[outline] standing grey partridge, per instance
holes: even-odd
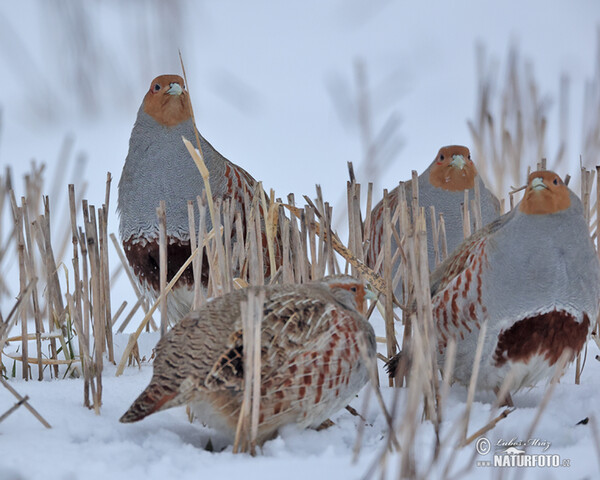
[[[509,386],[510,390],[517,390],[554,375],[561,356],[565,351],[570,362],[581,351],[598,316],[600,305],[600,264],[585,221],[581,201],[562,181],[556,173],[549,171],[538,171],[530,174],[523,200],[514,209],[466,239],[431,275],[431,288],[434,322],[437,327],[439,362],[443,366],[448,341],[452,338],[457,342],[454,379],[465,386],[470,382],[477,342],[483,322],[487,321],[477,386],[482,389],[498,389],[511,369],[514,375]]]
[[[365,287],[362,281],[343,275],[300,285],[279,285],[248,288],[265,294],[261,335],[261,385],[258,442],[262,443],[273,436],[282,425],[296,423],[301,427],[318,426],[332,414],[347,405],[370,378],[364,355],[374,358],[376,348],[374,331],[362,315],[365,299]],[[240,302],[247,300],[247,288],[213,299],[199,309],[191,312],[168,332],[157,344],[152,381],[121,418],[121,422],[135,422],[155,412],[189,403],[200,421],[234,438],[243,396],[243,341]]]
[[[442,147],[429,167],[418,177],[419,205],[425,208],[428,237],[428,250],[429,264],[431,271],[436,267],[430,206],[434,206],[436,214],[442,213],[444,217],[448,252],[452,252],[464,239],[461,213],[465,190],[469,190],[469,199],[473,199],[475,182],[479,182],[482,225],[485,225],[498,217],[500,213],[500,202],[485,186],[477,174],[477,170],[467,147],[455,145]],[[368,248],[366,262],[372,269],[376,266],[377,258],[383,246],[383,200],[372,209]],[[389,193],[389,204],[392,215],[398,203],[399,186]],[[409,210],[412,202],[412,182],[408,181],[404,184]],[[401,281],[394,290],[397,297],[401,298]],[[392,256],[398,248],[392,235]],[[393,276],[399,267],[399,261],[393,268]]]
[[[155,300],[159,293],[159,227],[156,210],[161,199],[166,202],[168,256],[167,278],[169,282],[191,254],[187,203],[202,195],[205,189],[203,179],[182,140],[182,135],[197,147],[194,125],[188,97],[182,78],[177,75],[161,75],[153,80],[140,108],[131,134],[129,150],[118,187],[118,207],[120,214],[120,234],[127,259],[145,293]],[[203,137],[199,136],[205,163],[208,170],[213,199],[231,200],[241,216],[244,230],[246,219],[245,193],[251,202],[257,183],[250,174],[221,155]],[[178,281],[167,302],[170,321],[176,321],[188,312],[193,300],[193,271],[189,267]],[[266,238],[263,238],[263,252],[266,277],[276,270],[270,264],[266,246]],[[205,287],[208,280],[208,264],[204,257],[201,280]],[[210,215],[206,215],[206,230],[210,231],[212,224]],[[281,255],[276,244],[276,259]],[[196,226],[200,220],[196,212]],[[236,233],[233,227],[232,241]]]

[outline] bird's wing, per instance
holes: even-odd
[[[436,292],[432,292],[432,308],[434,320],[437,326],[439,353],[442,353],[446,346],[449,338],[462,338],[474,329],[479,329],[481,322],[486,316],[486,310],[482,300],[482,281],[483,273],[488,264],[487,258],[488,236],[478,236],[462,246],[444,271],[445,276],[440,278],[434,286]]]
[[[318,335],[323,326],[321,321],[336,307],[333,303],[318,296],[314,297],[303,297],[292,291],[283,291],[270,296],[264,306],[261,330],[261,376],[270,376],[274,370],[282,368],[288,354],[296,349],[304,347],[307,342]],[[205,381],[206,388],[232,388],[241,391],[244,374],[243,330],[239,324],[239,328],[230,335],[226,347],[211,369]]]
[[[474,255],[487,240],[492,237],[495,232],[499,230],[511,214],[510,213],[495,220],[476,232],[465,240],[451,253],[449,257],[436,268],[432,273],[430,279],[430,286],[431,296],[433,297],[445,288],[451,282],[465,271],[472,263]]]
[[[383,216],[384,212],[383,199],[372,209],[370,224],[370,243],[367,251],[367,255],[366,259],[367,263],[370,267],[374,267],[378,256],[383,247]],[[399,186],[389,192],[389,197],[390,214],[393,218],[394,213],[399,201]],[[412,202],[412,182],[400,182],[404,185],[406,198],[409,208]]]
[[[312,295],[300,295],[296,292],[287,292],[274,293],[267,301],[264,308],[261,332],[261,383],[265,389],[277,388],[277,384],[285,384],[287,377],[294,375],[300,375],[314,363],[326,364],[329,360],[326,353],[328,348],[336,348],[339,342],[348,341],[345,329],[347,321],[342,327],[341,320],[351,314],[348,310],[343,308],[328,294],[316,290]],[[212,367],[204,383],[207,388],[216,390],[226,388],[240,391],[243,387],[244,365],[243,332],[241,328],[230,335],[227,346]],[[339,331],[331,324],[340,321]]]

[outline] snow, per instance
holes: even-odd
[[[560,72],[568,72],[572,81],[568,156],[575,174],[581,146],[582,101],[585,81],[593,75],[600,6],[595,0],[572,2],[532,0],[434,2],[347,1],[290,3],[261,0],[250,2],[171,2],[157,14],[151,14],[162,2],[97,2],[67,9],[62,2],[29,0],[0,13],[0,73],[4,81],[0,101],[0,167],[12,166],[18,196],[23,193],[21,178],[32,158],[48,163],[47,179],[53,178],[61,145],[68,134],[74,138],[72,157],[85,154],[85,174],[69,169],[58,172],[62,191],[74,180],[80,189],[85,178],[90,185],[86,196],[93,205],[103,203],[106,170],[114,174],[112,204],[137,108],[154,75],[180,71],[177,48],[182,50],[199,129],[218,150],[260,179],[279,196],[313,194],[315,182],[322,184],[325,198],[343,210],[347,161],[353,161],[361,183],[377,179],[376,195],[428,164],[440,145],[472,142],[465,120],[474,115],[476,94],[475,42],[481,42],[498,65],[498,79],[505,73],[505,54],[512,43],[518,45],[524,58],[530,59],[542,93],[556,96]],[[82,406],[82,380],[67,379],[25,382],[13,377],[10,382],[54,427],[48,431],[22,407],[0,424],[0,479],[189,478],[356,478],[366,473],[385,447],[386,420],[372,397],[367,412],[362,412],[366,390],[352,403],[367,419],[358,462],[352,462],[359,420],[343,410],[331,419],[337,424],[324,432],[300,431],[290,426],[265,445],[259,456],[235,455],[216,433],[188,420],[183,409],[172,409],[131,425],[122,425],[117,420],[147,383],[152,369],[146,362],[140,371],[130,366],[122,377],[114,377],[114,366],[105,365],[103,404],[100,417]],[[522,469],[524,478],[593,478],[598,476],[598,441],[594,439],[592,424],[600,417],[598,398],[600,375],[596,345],[591,342],[581,385],[574,385],[573,366],[557,386],[532,437],[553,443],[548,452],[572,461],[568,469]],[[382,176],[361,168],[364,151],[356,118],[354,62],[362,58],[368,78],[375,134],[392,114],[401,120],[396,134],[403,143]],[[546,388],[542,385],[514,396],[517,409],[486,435],[493,442],[526,436]],[[466,478],[486,478],[501,474],[497,469],[474,466],[479,459],[472,445],[454,451],[452,441],[442,451],[442,465],[455,455],[452,474],[467,466]],[[448,436],[465,409],[466,389],[453,385],[447,405],[441,438]],[[419,472],[429,464],[434,433],[429,423],[423,421],[415,438]],[[469,435],[489,421],[492,396],[478,393],[472,410]],[[133,293],[123,278],[113,291],[113,311]],[[557,151],[557,107],[550,111],[548,152]],[[66,218],[64,197],[53,199],[54,229]],[[3,275],[14,280],[12,294],[16,294],[18,282],[14,258],[2,263]],[[0,386],[0,414],[12,406],[16,400]],[[396,453],[388,458],[387,476],[394,479],[400,461]],[[71,38],[65,25],[81,25],[88,36]],[[397,392],[383,386],[382,392],[390,408]],[[143,339],[147,356],[157,337],[149,335]],[[117,218],[113,209],[108,231],[117,232]],[[0,300],[2,313],[12,306],[12,298]],[[214,453],[203,450],[209,439],[220,452]],[[405,404],[405,391],[399,392],[399,413]],[[179,11],[178,21],[168,24],[169,14]],[[378,335],[384,335],[380,317],[375,319]],[[116,338],[122,352],[127,337]],[[437,469],[429,477],[441,477],[444,471]],[[587,426],[576,423],[589,416]]]
[[[102,415],[82,407],[82,379],[66,379],[38,382],[10,381],[21,395],[28,395],[32,404],[54,428],[46,430],[23,406],[0,424],[0,478],[8,480],[27,479],[161,479],[165,478],[194,479],[201,475],[210,478],[231,478],[235,475],[245,475],[249,478],[279,479],[283,475],[289,479],[324,478],[361,478],[384,450],[387,426],[383,415],[374,398],[370,398],[368,410],[364,411],[364,400],[368,394],[366,386],[352,404],[366,419],[358,461],[352,461],[360,420],[343,410],[332,417],[335,425],[323,431],[300,430],[293,426],[283,428],[278,437],[266,443],[258,456],[253,458],[246,454],[234,454],[222,436],[197,422],[190,424],[183,407],[160,412],[134,424],[119,424],[118,419],[151,379],[151,365],[144,363],[141,370],[130,366],[121,377],[114,377],[115,367],[107,364],[104,371]],[[576,425],[585,418],[600,418],[597,395],[600,384],[600,364],[589,356],[580,386],[574,385],[574,367],[570,368],[556,388],[538,426],[531,436],[527,435],[545,391],[544,384],[513,395],[516,410],[485,435],[492,443],[525,441],[530,438],[551,444],[547,450],[532,445],[526,453],[559,455],[561,461],[570,460],[570,466],[557,469],[524,469],[524,478],[594,478],[598,471],[598,444],[593,437],[591,422],[586,425]],[[475,461],[492,459],[492,454],[481,456],[475,454],[475,444],[455,451],[459,422],[465,410],[466,388],[453,385],[447,400],[441,432],[441,440],[452,437],[442,450],[440,467],[433,471],[431,478],[441,477],[444,465],[453,457],[452,475],[469,466],[464,478],[486,478],[497,469],[476,466]],[[432,453],[434,434],[431,424],[425,422],[418,429],[414,447],[418,469],[422,472],[429,464]],[[502,410],[491,411],[492,394],[476,394],[469,423],[469,436]],[[382,393],[390,410],[397,394],[399,421],[406,403],[405,393],[382,385]],[[144,334],[140,342],[141,354],[148,357],[157,334]],[[0,412],[7,410],[16,400],[6,391],[0,389]],[[395,478],[399,453],[388,457],[388,478]],[[121,353],[127,341],[126,334],[115,337],[116,350]],[[382,318],[375,318],[378,335],[384,331]],[[204,450],[210,439],[215,452]],[[597,348],[589,343],[590,353]]]

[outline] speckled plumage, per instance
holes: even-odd
[[[485,186],[477,172],[468,149],[462,146],[447,146],[441,148],[432,163],[418,178],[419,198],[419,205],[425,207],[428,237],[428,253],[430,269],[435,269],[435,263],[430,206],[435,206],[436,216],[441,212],[444,216],[448,253],[452,252],[464,239],[461,213],[464,200],[464,189],[469,189],[469,200],[474,199],[474,181],[479,183],[482,220],[482,226],[498,218],[500,211],[500,202]],[[377,257],[383,246],[383,200],[372,209],[369,242],[366,261],[371,268],[376,266]],[[388,193],[390,209],[392,215],[398,203],[400,191],[397,187]],[[403,182],[409,209],[412,203],[412,181]],[[401,299],[401,282],[398,282],[395,291],[397,297]],[[392,237],[392,256],[397,249],[394,237]],[[394,273],[399,267],[399,262],[393,268]],[[473,215],[471,229],[475,230]],[[455,156],[460,161],[452,163]]]
[[[176,75],[162,75],[153,80],[140,108],[131,134],[129,150],[118,187],[118,208],[120,215],[119,231],[126,255],[143,290],[154,300],[158,295],[158,243],[159,229],[156,210],[161,199],[166,201],[167,234],[169,246],[169,280],[191,253],[189,245],[189,228],[187,203],[190,199],[196,206],[196,198],[204,192],[204,182],[194,162],[182,141],[182,135],[197,146],[193,120],[182,78]],[[240,212],[245,226],[244,192],[252,199],[256,182],[248,172],[226,159],[218,152],[203,137],[199,136],[205,164],[208,170],[213,199],[230,199],[234,201],[236,210]],[[168,301],[169,316],[172,321],[178,320],[189,311],[194,296],[191,273],[180,278]],[[210,231],[212,223],[207,211],[206,220],[206,231]],[[270,273],[269,256],[265,255],[265,265]],[[195,224],[199,225],[199,216],[196,212]],[[207,279],[205,263],[203,279]],[[233,228],[232,239],[236,235]]]
[[[364,283],[347,276],[338,276],[307,284],[249,287],[257,293],[265,292],[264,314],[261,332],[261,393],[258,438],[260,443],[273,436],[279,427],[294,422],[303,427],[318,426],[333,413],[346,405],[368,380],[369,376],[362,355],[375,356],[375,336],[372,328],[360,313],[364,299]],[[247,299],[247,290],[240,290],[214,299],[198,310],[190,313],[166,334],[157,345],[153,376],[150,384],[121,418],[121,422],[133,422],[157,411],[188,403],[192,406],[199,420],[233,438],[243,395],[243,342],[240,303]],[[364,339],[367,352],[360,352],[359,337]]]
[[[437,328],[440,367],[444,363],[447,343],[451,337],[458,341],[453,377],[462,384],[469,384],[477,342],[483,321],[488,321],[478,379],[478,388],[491,389],[499,387],[512,366],[515,376],[511,385],[512,390],[532,385],[554,374],[560,356],[568,347],[571,351],[570,360],[581,350],[598,315],[600,300],[600,264],[585,221],[581,202],[554,172],[544,171],[531,173],[523,201],[511,211],[467,239],[431,275],[431,287],[434,321]]]

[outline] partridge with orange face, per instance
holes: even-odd
[[[477,170],[467,147],[455,145],[442,147],[429,167],[418,177],[419,205],[425,208],[428,237],[428,253],[430,269],[434,269],[436,265],[435,252],[433,241],[430,206],[434,206],[436,214],[443,214],[445,224],[447,248],[450,254],[464,239],[461,213],[465,190],[469,190],[469,200],[473,199],[475,182],[479,182],[482,225],[485,225],[498,217],[500,213],[500,202],[485,186],[477,174]],[[383,200],[372,209],[369,239],[369,246],[365,262],[374,269],[383,246]],[[389,193],[389,203],[392,216],[399,200],[400,189],[397,187]],[[404,183],[409,210],[412,202],[412,182],[408,181]],[[395,289],[396,296],[401,299],[401,282],[398,282]],[[392,235],[392,256],[398,247]],[[393,268],[394,273],[399,267],[399,261]],[[474,222],[471,227],[474,232]]]
[[[600,298],[600,264],[585,221],[581,201],[562,181],[555,172],[539,171],[530,175],[523,200],[513,210],[466,239],[453,254],[434,271],[431,277],[431,288],[434,322],[437,328],[439,363],[443,366],[448,342],[452,337],[457,343],[454,377],[458,382],[467,385],[470,380],[477,343],[483,321],[487,322],[477,388],[498,389],[509,372],[513,370],[510,390],[517,390],[554,375],[560,357],[565,351],[571,361],[582,349],[599,312]]]
[[[182,78],[177,75],[161,75],[153,80],[139,110],[131,135],[129,149],[118,188],[118,207],[120,214],[120,235],[128,262],[144,291],[153,299],[157,298],[159,291],[159,227],[156,210],[161,199],[166,201],[166,214],[168,253],[167,278],[169,282],[191,254],[187,202],[192,201],[195,205],[197,196],[201,196],[205,190],[203,179],[182,140],[182,135],[197,147],[194,125],[188,97]],[[244,227],[246,210],[244,205],[245,193],[251,202],[254,195],[256,181],[245,170],[229,161],[216,151],[203,137],[199,136],[205,163],[208,170],[213,199],[231,200],[236,211],[240,213]],[[193,272],[189,267],[180,278],[168,299],[169,318],[175,322],[188,312],[193,300]],[[202,267],[202,281],[205,286],[208,279],[208,265],[206,261]],[[271,271],[269,258],[264,247],[264,263],[267,276]],[[206,230],[210,231],[212,224],[210,215],[206,215]],[[199,225],[199,216],[196,212],[195,224]],[[233,228],[232,240],[236,234]],[[278,248],[275,257],[279,258]]]
[[[364,359],[375,355],[375,336],[372,328],[360,313],[364,310],[365,294],[364,283],[348,276],[333,276],[320,281],[299,285],[281,285],[249,288],[256,293],[264,292],[265,298],[261,328],[261,385],[258,436],[259,443],[271,438],[282,425],[295,423],[302,427],[318,426],[332,414],[345,406],[368,381],[369,375]],[[155,412],[184,404],[190,404],[198,419],[233,439],[243,398],[244,357],[241,313],[240,304],[247,299],[247,289],[236,291],[210,301],[200,309],[192,312],[171,329],[157,344],[152,381],[119,421],[127,423],[137,421]]]

